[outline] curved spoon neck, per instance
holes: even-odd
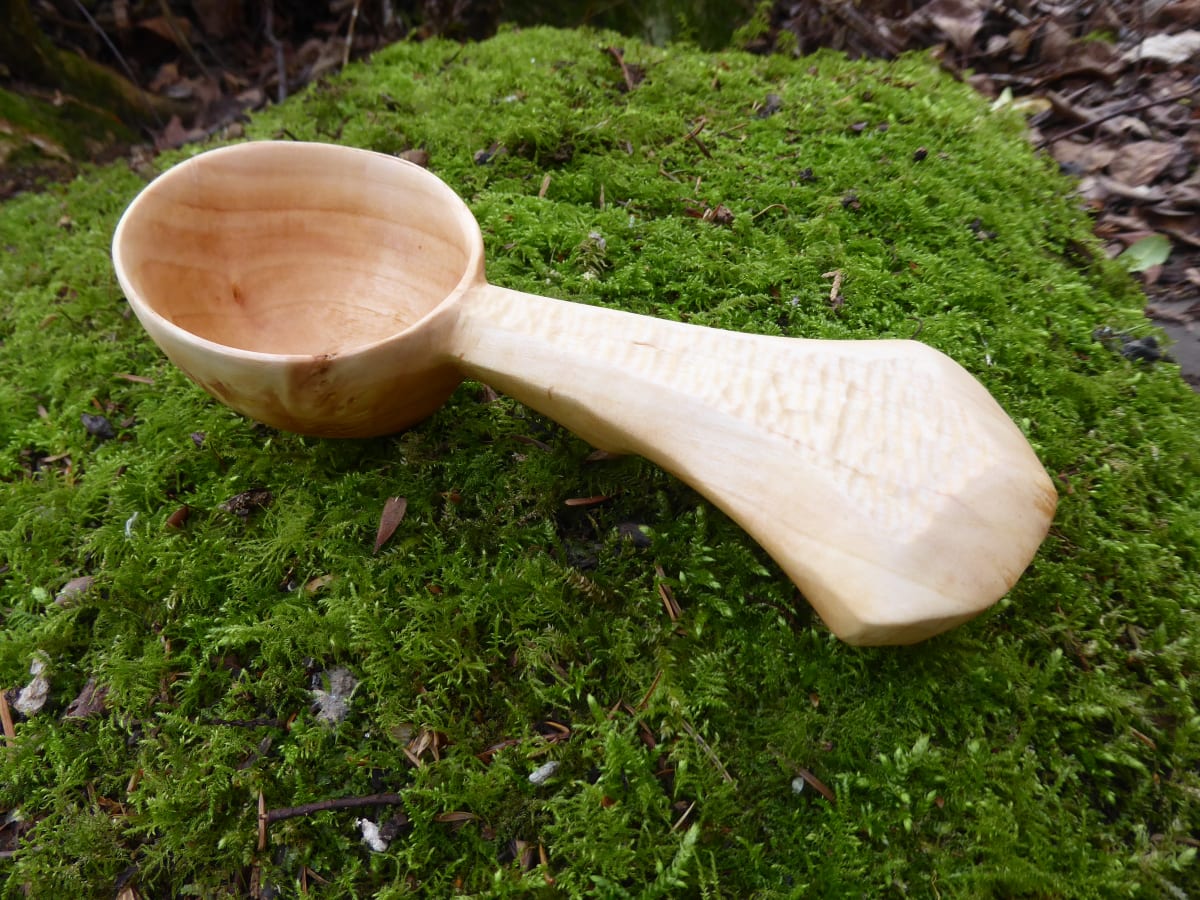
[[[605,405],[594,391],[610,364],[599,346],[604,337],[623,330],[618,323],[635,317],[628,313],[552,299],[486,284],[463,296],[448,352],[461,373],[484,383],[555,420],[598,447],[618,452],[634,452],[634,448],[613,445],[611,407],[602,418],[596,411]],[[589,337],[593,336],[597,344],[591,347]]]

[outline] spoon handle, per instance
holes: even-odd
[[[910,644],[945,630],[985,610],[1008,591],[1032,559],[1052,520],[1058,496],[1024,436],[985,389],[948,356],[912,340],[824,341],[740,334],[544,298],[484,284],[463,299],[450,350],[461,370],[550,417],[601,449],[642,455],[691,485],[745,529],[779,564],[835,633],[850,644]]]

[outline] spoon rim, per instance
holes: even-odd
[[[173,339],[213,353],[240,360],[278,364],[291,364],[320,359],[346,358],[375,351],[416,332],[485,281],[485,253],[481,229],[473,213],[456,191],[436,174],[410,161],[377,151],[330,143],[304,141],[250,140],[203,151],[172,165],[143,187],[124,210],[113,232],[111,253],[115,274],[126,299],[143,325],[168,334]],[[371,157],[404,170],[406,178],[426,181],[442,198],[438,206],[446,205],[447,220],[452,218],[458,225],[466,260],[462,274],[452,289],[414,322],[377,340],[356,344],[352,348],[326,353],[277,353],[243,348],[216,341],[183,327],[158,311],[133,283],[125,265],[126,235],[131,222],[135,221],[141,208],[155,201],[155,196],[172,182],[192,175],[198,161],[216,156],[244,156],[264,153],[306,155],[321,153],[334,157]]]

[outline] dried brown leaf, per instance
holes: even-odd
[[[490,763],[495,754],[507,748],[519,745],[522,740],[513,738],[515,739],[506,739],[488,746],[486,749],[476,754],[477,758],[486,763]]]
[[[244,519],[269,505],[274,497],[269,490],[261,488],[253,488],[236,495],[219,505],[219,509]]]
[[[802,767],[797,767],[798,775],[808,784],[816,790],[830,803],[836,805],[836,798],[832,790],[826,785],[809,770]]]
[[[373,550],[376,555],[386,542],[390,539],[405,516],[407,508],[407,499],[403,497],[390,497],[385,503],[381,515]]]
[[[69,607],[89,592],[95,581],[95,577],[90,575],[77,577],[67,582],[59,591],[55,597],[54,603],[61,607]]]
[[[140,19],[137,23],[138,28],[151,32],[167,42],[178,45],[181,50],[186,49],[186,43],[191,41],[191,24],[186,18],[174,17],[171,21],[162,16]]]
[[[918,9],[901,23],[900,31],[932,27],[939,31],[961,52],[968,52],[976,35],[984,24],[985,6],[980,0],[933,0]]]
[[[721,202],[716,207],[711,210],[711,215],[706,214],[704,218],[709,221],[715,224],[724,226],[732,224],[734,220],[734,215],[732,211]]]
[[[335,580],[336,576],[332,574],[326,574],[310,579],[302,588],[303,594],[312,595],[323,589]]]
[[[1168,199],[1166,191],[1156,186],[1132,186],[1103,175],[1094,175],[1080,181],[1079,190],[1080,194],[1088,199],[1103,202],[1109,200],[1113,196],[1144,203],[1160,203]]]
[[[1071,43],[1067,69],[1073,73],[1088,73],[1097,74],[1109,78],[1115,77],[1124,67],[1124,62],[1118,49],[1112,44],[1099,40],[1076,40]]]
[[[159,150],[173,149],[193,141],[201,139],[205,136],[205,130],[196,128],[190,129],[183,126],[181,118],[177,115],[171,118],[161,132],[155,135],[155,147]],[[169,95],[180,100],[202,100],[213,93],[213,85],[204,81],[184,80],[168,91]]]
[[[191,512],[190,507],[185,504],[177,509],[168,516],[165,522],[165,526],[171,529],[176,530],[182,529],[189,517]]]
[[[1093,174],[1109,166],[1117,156],[1118,152],[1114,147],[1095,141],[1077,143],[1073,141],[1057,141],[1049,146],[1050,152],[1060,164],[1073,166],[1079,174]]]
[[[1182,220],[1172,218],[1165,220],[1176,224],[1176,228],[1163,227],[1160,223],[1157,231],[1170,235],[1174,239],[1182,244],[1186,244],[1190,247],[1200,247],[1200,216],[1191,216]],[[1197,271],[1194,268],[1187,271]],[[1189,279],[1193,284],[1198,283]]]
[[[564,501],[564,505],[570,507],[588,507],[600,504],[608,500],[612,499],[613,495],[595,495],[597,496],[586,497],[570,498]]]
[[[174,62],[167,62],[160,66],[158,70],[150,82],[148,88],[151,92],[160,93],[180,80],[180,74],[178,69],[178,65]]]
[[[107,686],[98,686],[96,679],[92,677],[85,685],[79,694],[68,706],[63,715],[63,719],[86,718],[104,714],[107,710],[105,702],[108,690]]]
[[[1119,115],[1104,120],[1098,125],[1100,132],[1126,140],[1131,136],[1142,138],[1149,138],[1151,134],[1149,126],[1139,117],[1132,115]]]
[[[1174,208],[1193,211],[1200,210],[1200,176],[1195,176],[1187,181],[1171,186],[1166,189],[1169,199]]]
[[[435,815],[434,821],[445,823],[460,824],[476,820],[480,817],[473,813],[464,811],[450,811]]]
[[[237,33],[242,26],[244,11],[242,0],[192,0],[191,6],[196,15],[202,30],[209,36],[219,39],[228,39]]]
[[[418,148],[406,150],[398,154],[399,158],[415,164],[424,168],[428,168],[430,160],[430,154],[426,150]]]
[[[1048,18],[1042,22],[1040,27],[1036,32],[1037,42],[1035,46],[1038,52],[1038,61],[1045,64],[1062,63],[1069,63],[1073,47],[1074,41],[1069,31],[1052,18]]]
[[[1177,144],[1169,142],[1148,140],[1142,140],[1126,144],[1119,155],[1115,155],[1107,168],[1111,176],[1124,184],[1136,187],[1147,185],[1157,179],[1172,161],[1178,151]]]

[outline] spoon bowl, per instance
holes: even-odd
[[[322,436],[367,436],[396,432],[421,420],[441,406],[463,376],[438,354],[435,340],[451,317],[455,301],[483,279],[483,246],[478,226],[461,200],[444,183],[418,166],[374,153],[320,144],[258,143],[211,150],[167,172],[133,202],[117,227],[113,245],[118,277],[136,314],[167,356],[204,389],[247,416],[287,430]]]
[[[840,638],[855,644],[899,644],[925,639],[979,614],[1013,586],[1046,534],[1058,500],[1050,480],[1022,434],[981,384],[948,357],[915,341],[826,341],[738,334],[541,297],[488,284],[480,229],[462,200],[436,176],[414,165],[373,152],[327,145],[262,141],[202,153],[165,173],[133,200],[114,233],[114,268],[132,308],[164,353],[199,385],[235,410],[279,428],[322,436],[370,436],[410,427],[437,409],[465,376],[481,380],[561,423],[600,449],[643,455],[692,485],[760,542]]]

